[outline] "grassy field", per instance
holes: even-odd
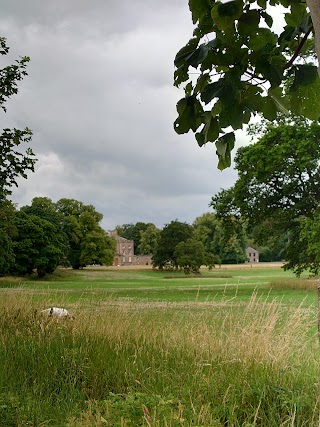
[[[279,266],[256,265],[252,268],[232,266],[203,271],[200,276],[190,277],[178,272],[147,269],[89,268],[79,271],[62,269],[47,280],[12,278],[0,278],[0,427],[21,426],[63,426],[67,427],[112,426],[192,426],[196,427],[253,426],[320,426],[318,388],[319,364],[317,330],[317,281],[306,276],[298,280],[289,272],[284,272]],[[75,320],[57,321],[40,317],[39,310],[55,305],[65,307],[75,316]]]

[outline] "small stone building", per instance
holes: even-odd
[[[248,263],[258,263],[259,261],[259,252],[255,249],[251,247],[247,247],[246,250],[246,254]]]

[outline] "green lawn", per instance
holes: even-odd
[[[111,297],[118,300],[129,299],[133,301],[162,301],[171,302],[216,301],[227,300],[235,297],[240,301],[248,301],[255,290],[260,298],[264,298],[281,300],[284,304],[294,304],[315,305],[317,300],[316,293],[316,288],[304,290],[299,286],[299,282],[304,283],[308,281],[306,274],[298,281],[291,272],[285,271],[280,267],[268,267],[264,265],[260,268],[256,267],[252,268],[221,267],[211,271],[203,270],[201,276],[187,276],[181,272],[150,270],[152,269],[135,270],[104,268],[87,268],[83,270],[75,271],[64,269],[58,270],[55,275],[45,280],[1,279],[0,285],[3,289],[20,287],[25,290],[32,291],[35,296],[51,296],[52,303],[60,303],[62,298],[65,303],[73,303],[80,299],[103,300]],[[293,278],[298,285],[296,289],[290,289],[287,285]],[[278,286],[270,286],[274,283]]]

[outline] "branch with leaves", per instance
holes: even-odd
[[[272,122],[279,114],[291,112],[316,121],[320,116],[320,82],[313,56],[308,55],[315,51],[313,34],[315,26],[306,4],[297,1],[281,0],[232,0],[224,3],[214,0],[189,0],[189,5],[195,26],[193,37],[176,55],[174,81],[175,87],[184,86],[185,96],[177,104],[178,117],[173,125],[177,133],[181,134],[193,131],[199,147],[209,142],[215,142],[219,160],[218,169],[223,169],[231,165],[231,154],[235,141],[235,130],[241,129],[257,114]],[[267,5],[283,5],[286,9],[285,18],[286,24],[281,34],[277,34],[272,30],[273,18],[267,11]],[[195,80],[193,73],[196,69],[200,76]]]
[[[13,192],[10,189],[13,185],[17,186],[17,177],[27,178],[26,171],[30,170],[34,172],[34,167],[36,159],[31,148],[27,148],[24,154],[18,151],[18,146],[30,143],[32,136],[32,131],[26,127],[24,130],[5,128],[0,136],[0,150],[1,154],[0,163],[0,204]],[[0,70],[0,107],[6,112],[5,102],[13,95],[18,93],[18,82],[22,80],[27,74],[26,70],[27,64],[30,61],[30,57],[23,57],[15,62],[17,64],[10,65]],[[7,55],[9,51],[5,37],[0,37],[0,55]]]

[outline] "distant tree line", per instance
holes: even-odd
[[[177,220],[172,221],[161,229],[150,223],[137,222],[136,224],[126,224],[116,227],[118,234],[122,237],[134,241],[136,255],[152,255],[153,265],[160,268],[181,268],[188,272],[198,272],[201,265],[205,265],[211,268],[217,265],[226,264],[240,264],[247,261],[245,250],[249,245],[259,251],[259,258],[261,262],[283,261],[286,255],[286,250],[289,240],[289,235],[287,230],[270,233],[270,223],[266,220],[259,226],[249,228],[247,220],[240,216],[232,214],[220,218],[215,212],[208,212],[196,218],[191,225]],[[266,236],[262,240],[261,236]]]
[[[55,203],[51,199],[44,197],[33,198],[31,204],[18,209],[9,201],[3,201],[0,205],[0,275],[29,275],[35,273],[40,277],[53,272],[59,266],[71,267],[77,269],[93,264],[112,265],[116,250],[116,239],[109,237],[100,225],[103,216],[91,205],[86,205],[77,200],[64,198]],[[223,264],[240,264],[247,260],[245,249],[249,245],[260,251],[260,261],[276,261],[285,258],[289,238],[287,229],[277,235],[270,233],[270,223],[266,221],[248,232],[248,221],[234,214],[221,218],[215,213],[208,212],[196,218],[192,224],[174,220],[160,229],[151,223],[124,224],[116,227],[118,235],[135,242],[135,255],[152,255],[153,267],[160,268],[182,269],[187,273],[198,273],[201,266],[205,265],[210,268]],[[261,235],[269,235],[261,247],[257,242]]]
[[[217,265],[228,263],[244,263],[247,258],[245,252],[248,240],[246,230],[245,223],[234,218],[229,224],[225,224],[212,213],[208,212],[195,219],[192,225],[176,220],[172,221],[159,230],[154,224],[147,224],[140,222],[133,224],[127,224],[116,227],[119,235],[130,240],[134,240],[136,254],[152,254],[153,267],[164,268],[184,269],[186,273],[198,273],[201,265],[205,265],[211,268]]]
[[[11,202],[5,201],[0,204],[0,275],[14,274],[21,275],[36,273],[40,278],[52,272],[60,265],[78,269],[91,264],[112,264],[116,246],[115,240],[108,236],[99,224],[103,218],[102,214],[98,213],[92,205],[86,205],[79,201],[72,199],[62,199],[55,203],[50,199],[45,197],[33,198],[31,206],[25,206],[17,210]]]

